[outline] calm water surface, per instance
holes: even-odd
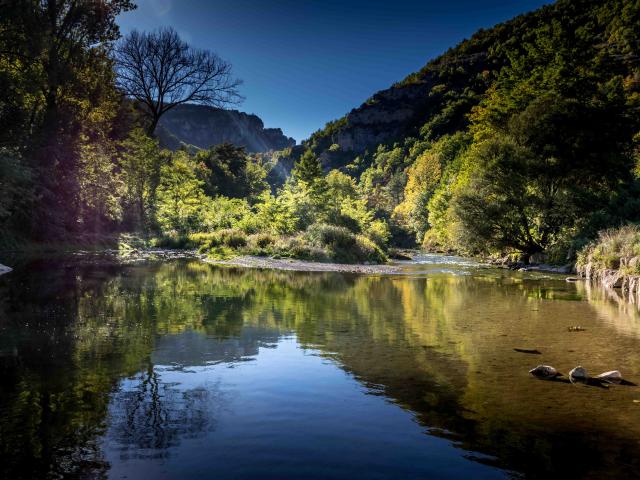
[[[414,263],[404,263],[401,275],[374,276],[266,271],[215,267],[192,260],[123,264],[99,256],[19,262],[15,271],[0,278],[0,478],[308,479],[547,478],[630,478],[640,476],[640,387],[617,386],[607,389],[535,380],[526,372],[539,363],[549,363],[565,373],[580,363],[593,375],[616,367],[628,378],[640,383],[640,319],[636,308],[582,284],[567,284],[563,277],[492,270],[454,257],[424,256]],[[539,349],[543,355],[517,353],[514,348]],[[585,332],[567,332],[567,326],[580,324]]]

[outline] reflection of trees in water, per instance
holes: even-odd
[[[629,299],[628,294],[620,289],[610,289],[598,284],[593,284],[587,281],[582,281],[577,283],[576,287],[589,301],[592,306],[604,320],[613,325],[615,329],[624,334],[636,337],[640,337],[640,305],[636,304],[634,299]]]
[[[142,372],[133,379],[127,380],[122,390],[113,395],[111,404],[109,439],[117,442],[122,458],[159,458],[168,456],[170,448],[179,445],[182,439],[196,438],[216,428],[215,412],[221,407],[222,401],[217,384],[208,384],[191,389],[182,389],[178,386],[162,382],[160,372],[155,368],[149,367],[146,372]]]
[[[0,478],[13,479],[102,477],[107,468],[95,439],[101,433],[108,400],[108,392],[113,384],[113,379],[103,377],[93,361],[85,365],[78,365],[74,356],[78,343],[73,327],[78,315],[79,299],[86,290],[79,285],[79,278],[85,278],[94,285],[104,280],[86,277],[90,269],[40,260],[32,266],[33,270],[15,270],[10,279],[2,279],[0,295],[4,300],[4,312],[0,313],[0,414]],[[109,278],[114,271],[107,267],[103,272]],[[45,275],[33,274],[45,270]]]

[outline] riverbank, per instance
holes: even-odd
[[[486,264],[499,268],[507,269],[515,271],[521,271],[526,272],[530,271],[539,272],[565,274],[576,273],[575,265],[572,262],[565,265],[555,265],[544,263],[529,263],[527,264],[523,262],[511,259],[508,255],[507,257],[495,259],[488,259]]]
[[[289,271],[320,272],[336,272],[366,274],[390,274],[399,272],[400,268],[393,265],[375,264],[345,264],[325,262],[320,262],[291,259],[281,259],[248,255],[244,255],[228,259],[220,259],[204,258],[204,262],[220,265],[248,268],[284,270]]]
[[[635,225],[628,225],[615,229],[606,230],[600,233],[598,239],[586,247],[579,253],[577,263],[577,271],[582,277],[599,284],[609,289],[620,289],[624,296],[631,302],[640,304],[640,228]]]

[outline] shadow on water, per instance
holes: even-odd
[[[568,285],[559,277],[504,272],[448,261],[445,266],[407,265],[407,275],[380,276],[266,271],[220,268],[190,260],[122,266],[110,261],[80,261],[76,259],[28,262],[0,280],[0,478],[87,478],[157,473],[157,478],[194,477],[215,467],[221,478],[246,478],[269,466],[283,478],[421,478],[429,474],[442,478],[498,477],[521,473],[529,477],[606,478],[640,476],[640,392],[634,387],[615,386],[605,389],[532,379],[526,372],[538,363],[548,363],[565,372],[582,363],[592,372],[619,369],[631,376],[640,370],[638,313],[604,299],[583,284]],[[584,325],[585,332],[568,332],[568,325]],[[383,446],[386,453],[373,460],[370,453]],[[445,458],[429,465],[429,454]],[[405,422],[402,411],[418,422]]]

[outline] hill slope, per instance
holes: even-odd
[[[424,137],[432,139],[466,129],[469,124],[468,116],[505,69],[511,68],[511,61],[525,51],[534,39],[533,33],[541,29],[549,29],[549,47],[559,38],[552,38],[557,33],[570,43],[576,35],[576,49],[579,36],[589,35],[588,43],[599,46],[600,54],[607,55],[611,75],[633,73],[633,67],[638,65],[637,50],[632,51],[640,32],[640,19],[634,18],[638,10],[637,2],[621,0],[598,2],[587,0],[561,0],[553,4],[485,30],[480,30],[471,37],[430,62],[420,70],[387,89],[376,93],[367,101],[338,120],[329,123],[303,143],[321,157],[321,161],[326,168],[342,167],[358,155],[375,150],[378,145],[400,141],[408,137]],[[561,32],[554,32],[553,28],[561,28]]]
[[[278,154],[279,172],[290,170],[303,153],[317,157],[325,172],[337,168],[358,182],[358,190],[377,216],[390,224],[394,242],[407,242],[412,236],[427,246],[468,252],[523,253],[526,257],[543,252],[562,262],[601,229],[640,219],[640,2],[636,0],[560,0],[555,3],[477,33],[396,84],[373,95],[367,102],[316,132],[301,145]]]

